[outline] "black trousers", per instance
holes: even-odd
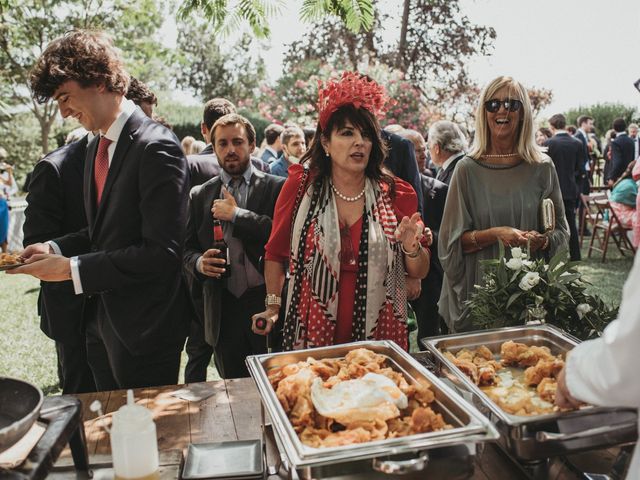
[[[55,343],[58,361],[58,373],[60,384],[63,394],[67,394],[88,393],[96,391],[96,387],[92,373],[88,363],[86,349],[86,343],[83,336],[78,343],[73,344],[56,341]]]
[[[249,373],[245,364],[245,360],[248,355],[267,353],[267,337],[253,333],[251,329],[252,323],[251,319],[252,315],[264,311],[264,301],[266,294],[266,289],[264,285],[247,290],[239,299],[225,289],[222,290],[221,299],[221,318],[220,335],[214,351],[215,364],[222,378],[226,379],[248,377]]]
[[[95,382],[98,391],[156,386],[177,384],[182,346],[170,345],[158,345],[156,350],[151,353],[139,355],[131,353],[118,337],[108,318],[100,300],[95,298],[87,301],[86,314],[87,357]]]
[[[188,357],[187,363],[185,367],[185,382],[188,383],[202,382],[206,381],[207,370],[213,355],[213,347],[205,341],[204,326],[195,319],[191,321],[189,336],[187,340],[185,349]]]
[[[427,276],[421,283],[421,293],[418,298],[410,302],[415,312],[418,326],[418,345],[421,351],[425,349],[420,340],[424,338],[440,335],[440,330],[441,318],[438,312],[438,308],[437,303],[440,296],[442,284],[438,276],[430,272]]]
[[[581,256],[579,240],[579,235],[577,227],[576,218],[575,200],[565,200],[564,202],[565,216],[568,224],[570,236],[569,241],[569,252],[571,261],[577,261],[581,260]]]

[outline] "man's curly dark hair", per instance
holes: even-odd
[[[84,88],[92,86],[103,85],[110,91],[126,94],[129,84],[129,76],[125,71],[120,52],[114,45],[110,37],[102,32],[85,30],[73,30],[49,43],[43,54],[39,57],[30,74],[30,85],[33,97],[40,103],[44,103],[51,98],[59,87],[67,81],[72,80],[77,82]]]
[[[142,103],[148,103],[152,105],[157,105],[158,100],[155,94],[151,91],[147,85],[136,78],[130,75],[130,81],[127,93],[125,94],[126,98],[133,101],[136,105],[140,105]]]

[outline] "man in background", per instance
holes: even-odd
[[[276,124],[269,124],[264,131],[266,145],[260,159],[268,164],[275,162],[281,154],[282,146],[280,136],[284,129],[283,126]]]
[[[288,177],[288,170],[290,165],[299,163],[306,150],[304,133],[298,126],[289,126],[282,131],[281,136],[282,153],[278,159],[270,165],[270,174],[286,178]]]
[[[579,199],[578,182],[583,171],[584,151],[583,146],[577,138],[571,137],[566,130],[566,117],[561,114],[555,114],[549,120],[550,128],[554,136],[544,143],[548,150],[548,154],[551,158],[556,168],[563,200],[566,219],[569,227],[570,234],[569,247],[571,260],[576,261],[581,259],[580,247],[575,215],[576,204]]]

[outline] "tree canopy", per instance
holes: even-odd
[[[141,0],[134,2],[122,0],[101,0],[94,2],[79,0],[1,0],[0,5],[0,82],[8,103],[19,110],[27,108],[35,115],[40,126],[40,143],[43,154],[48,152],[51,127],[58,113],[57,105],[51,101],[39,105],[31,98],[28,80],[29,72],[38,56],[43,52],[49,42],[73,28],[97,28],[111,33],[117,46],[126,52],[127,67],[129,71],[143,81],[148,81],[157,86],[166,84],[169,79],[165,65],[168,51],[157,39],[157,33],[164,19],[162,8],[157,0]]]

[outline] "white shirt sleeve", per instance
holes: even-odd
[[[600,338],[584,342],[575,348],[569,355],[566,366],[566,378],[568,389],[574,398],[599,406],[619,406],[636,408],[640,406],[640,376],[638,372],[638,351],[640,344],[640,255],[636,255],[634,265],[624,286],[622,302],[619,311],[618,319],[611,323]]]
[[[79,261],[77,256],[70,258],[70,263],[71,275],[75,293],[78,294],[82,294],[83,292],[79,270]]]
[[[60,247],[53,241],[44,242],[49,245],[55,254],[59,255],[63,255],[62,254]]]

